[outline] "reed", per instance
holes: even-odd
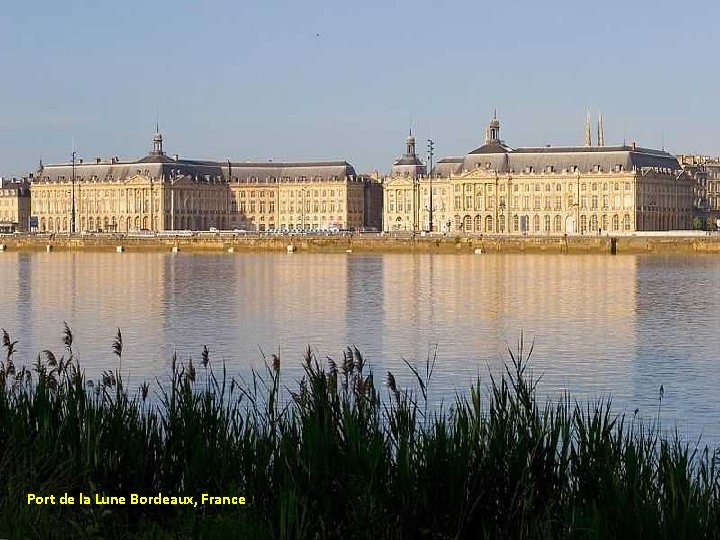
[[[4,359],[0,363],[0,537],[134,538],[138,537],[359,538],[598,538],[612,537],[715,538],[720,527],[720,453],[662,435],[659,424],[616,413],[608,400],[580,404],[566,395],[554,401],[538,399],[537,380],[527,368],[530,355],[521,339],[515,352],[510,351],[505,372],[484,386],[476,380],[467,394],[434,411],[428,405],[435,355],[430,355],[423,370],[407,364],[417,381],[415,389],[399,389],[391,372],[379,384],[359,350],[349,347],[339,359],[320,362],[309,348],[302,359],[304,376],[285,390],[280,356],[268,358],[265,369],[244,380],[228,377],[223,365],[215,372],[209,349],[203,346],[199,365],[173,358],[169,383],[142,384],[135,392],[123,386],[121,330],[111,346],[118,365],[94,381],[87,380],[73,353],[73,334],[65,325],[62,355],[44,350],[30,369],[14,367],[15,341],[3,330]],[[249,500],[246,507],[60,506],[43,507],[26,504],[28,494],[79,494],[94,494],[243,495]]]

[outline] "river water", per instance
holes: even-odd
[[[31,364],[42,349],[62,352],[63,321],[67,321],[76,337],[74,347],[89,378],[117,365],[111,347],[118,326],[122,331],[124,344],[123,367],[131,387],[167,376],[173,352],[198,364],[203,345],[207,345],[216,368],[224,361],[230,374],[247,376],[251,368],[262,369],[264,355],[280,352],[284,381],[290,388],[302,372],[300,360],[308,344],[319,358],[340,358],[347,345],[358,346],[379,380],[392,370],[400,386],[413,385],[413,376],[403,358],[424,372],[427,355],[436,355],[436,368],[429,386],[432,403],[449,402],[456,392],[466,393],[478,376],[486,384],[490,373],[498,374],[523,333],[526,351],[533,342],[531,369],[542,377],[539,388],[544,395],[559,397],[565,390],[578,400],[612,396],[615,408],[650,418],[657,416],[660,386],[665,391],[659,413],[665,426],[675,423],[681,436],[720,446],[720,256],[497,255],[357,254],[288,254],[26,253],[0,253],[0,325],[19,341],[15,364]]]

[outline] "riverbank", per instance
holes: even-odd
[[[341,235],[259,235],[224,233],[196,233],[192,235],[167,236],[106,234],[88,235],[5,235],[0,237],[0,251],[95,251],[118,252],[180,252],[199,253],[286,252],[291,250],[297,253],[430,253],[445,254],[494,253],[621,254],[720,254],[720,235],[664,235],[660,233],[626,236],[513,236],[487,235],[468,236],[416,235],[383,235],[376,233],[364,233]]]

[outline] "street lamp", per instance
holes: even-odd
[[[71,232],[72,234],[76,233],[76,219],[75,196],[75,168],[76,152],[77,151],[73,150],[72,155],[72,187],[71,210]]]
[[[432,178],[432,174],[434,150],[434,141],[428,138],[429,171],[429,180],[430,178],[429,187],[430,191],[429,196],[429,232],[433,232],[433,199]]]

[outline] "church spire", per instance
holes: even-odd
[[[584,142],[584,146],[592,146],[592,132],[590,115],[589,110],[586,112],[585,127]]]
[[[603,119],[602,112],[599,112],[598,127],[598,134],[597,145],[603,147],[601,146],[605,146]]]

